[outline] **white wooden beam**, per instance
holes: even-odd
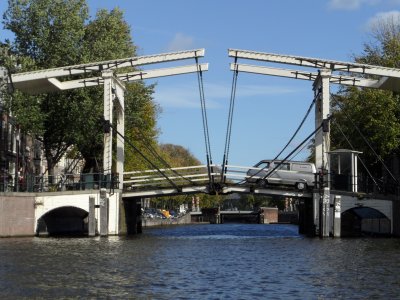
[[[354,63],[306,57],[259,52],[247,50],[229,49],[228,53],[230,57],[253,60],[276,63],[287,64],[320,69],[329,69],[332,71],[342,72],[357,73],[389,77],[400,78],[400,69],[390,68],[372,65]]]
[[[98,86],[104,84],[104,79],[101,77],[92,77],[83,79],[65,81],[61,81],[56,78],[41,79],[40,84],[32,84],[35,83],[40,83],[38,81],[34,82],[30,81],[18,82],[14,83],[15,88],[22,90],[27,93],[32,94],[36,94],[50,92],[56,92],[62,90],[66,90],[85,87]],[[167,68],[163,68],[150,70],[145,70],[127,73],[117,74],[115,75],[120,81],[128,83],[135,81],[154,78],[177,75],[197,72],[198,68],[197,65],[186,65],[188,66],[183,66]],[[199,64],[202,71],[208,71],[208,63]]]
[[[54,78],[75,75],[85,74],[97,71],[113,70],[115,69],[127,67],[135,67],[144,65],[162,63],[201,57],[203,57],[205,53],[205,49],[194,49],[196,50],[191,50],[153,55],[133,57],[83,64],[34,71],[12,74],[12,82],[16,88],[28,93],[32,90],[36,90],[35,94],[50,91],[55,91],[58,89],[54,87],[54,82],[47,80],[50,78]]]
[[[231,63],[229,68],[233,71],[236,71],[255,74],[266,75],[313,81],[318,77],[319,73],[317,72],[311,72],[302,70],[298,70],[275,68],[271,67]],[[371,88],[379,89],[383,89],[400,92],[400,79],[394,78],[383,77],[379,80],[369,79],[358,77],[353,76],[337,75],[331,75],[330,79],[330,83],[351,86]]]

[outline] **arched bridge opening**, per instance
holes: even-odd
[[[372,236],[389,236],[391,233],[391,221],[386,215],[379,211],[373,208],[369,207],[355,207],[344,211],[341,215],[341,233],[342,237],[349,237]]]
[[[71,206],[65,206],[54,209],[50,211],[45,214],[39,219],[37,224],[36,235],[41,236],[88,236],[88,212],[80,208],[75,207]]]

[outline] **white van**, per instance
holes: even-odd
[[[247,175],[247,182],[251,183],[255,183],[261,186],[265,186],[269,184],[274,185],[280,185],[293,186],[300,190],[304,190],[314,186],[315,180],[316,167],[313,163],[297,161],[284,161],[286,162],[267,160],[262,160],[253,167],[248,170]],[[264,180],[264,178],[268,173],[274,169],[278,165],[280,166]]]

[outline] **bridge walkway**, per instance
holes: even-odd
[[[253,183],[249,183],[246,179],[251,177],[247,175],[248,170],[252,169],[261,170],[258,168],[244,166],[226,165],[226,171],[223,185],[222,182],[222,166],[214,164],[210,165],[211,171],[209,176],[207,165],[202,165],[164,169],[160,169],[169,179],[161,175],[158,170],[149,170],[125,172],[123,184],[123,197],[154,197],[170,195],[176,195],[202,193],[213,194],[250,193],[275,196],[305,198],[312,198],[312,193],[309,189],[303,191],[294,189],[294,187],[282,187],[276,186],[260,187]],[[171,185],[170,180],[175,183],[176,187]],[[262,177],[253,176],[254,180]]]

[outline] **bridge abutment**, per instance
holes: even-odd
[[[392,214],[393,218],[393,235],[399,237],[400,237],[400,201],[396,200],[398,201],[393,201],[393,210]]]
[[[101,196],[98,190],[94,190],[87,192],[68,192],[41,194],[35,198],[35,234],[39,234],[40,229],[37,224],[43,219],[46,224],[46,219],[54,221],[57,218],[59,223],[65,222],[69,217],[75,217],[78,213],[84,224],[82,228],[81,235],[95,236],[99,234],[103,236],[119,234],[119,212],[120,208],[119,204],[119,200],[121,196],[121,192],[116,190],[114,193],[108,193],[104,191],[104,196]],[[76,232],[75,223],[71,222],[65,224],[66,228],[62,229],[62,233],[67,234],[70,230]],[[60,230],[53,230],[52,233],[57,235]],[[56,217],[51,216],[57,211]]]

